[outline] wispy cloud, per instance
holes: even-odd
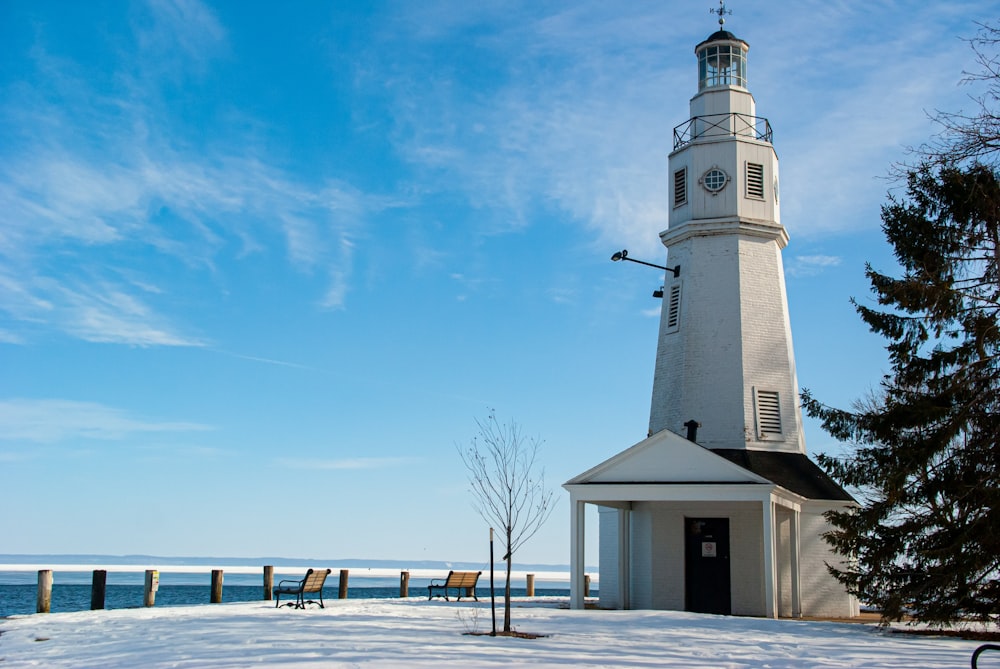
[[[803,277],[814,276],[822,273],[825,269],[841,265],[842,260],[839,256],[819,255],[798,255],[792,257],[787,261],[785,269],[787,275],[793,277]]]
[[[197,160],[169,150],[161,150],[155,159],[122,145],[117,165],[87,164],[68,144],[61,155],[15,156],[6,166],[7,185],[0,193],[0,207],[8,212],[0,252],[18,272],[7,275],[7,300],[0,299],[0,309],[16,314],[27,300],[48,303],[56,325],[78,324],[65,330],[89,340],[113,340],[125,343],[172,345],[189,342],[189,336],[147,337],[142,328],[131,328],[138,338],[129,340],[129,329],[119,329],[105,337],[91,327],[79,327],[81,311],[104,314],[106,322],[133,321],[143,315],[136,307],[135,287],[120,283],[103,263],[95,262],[102,250],[135,249],[140,253],[167,256],[172,262],[210,268],[232,240],[240,240],[240,253],[260,253],[268,246],[253,240],[279,234],[285,237],[289,264],[297,271],[311,273],[321,266],[331,266],[328,294],[317,301],[329,308],[342,306],[350,289],[348,272],[352,238],[357,236],[366,214],[398,204],[393,198],[370,197],[343,183],[327,182],[313,189],[252,158],[221,154],[205,156]],[[54,283],[53,275],[40,275],[38,256],[62,248],[68,262],[81,264],[79,274],[97,274],[108,297],[88,310],[82,309],[83,290],[69,286],[58,286],[39,294],[39,285]],[[88,245],[85,256],[75,253],[79,244]],[[147,304],[146,315],[164,320]],[[130,267],[121,259],[116,274]],[[10,296],[16,293],[23,299],[11,303]],[[57,317],[64,309],[74,313],[62,318]],[[89,326],[99,326],[99,321],[90,316]],[[130,273],[140,273],[142,268],[133,266]],[[124,307],[114,319],[115,307]],[[127,145],[129,138],[117,139]]]
[[[410,457],[384,457],[380,458],[356,458],[334,459],[286,458],[280,458],[275,460],[276,465],[290,469],[326,470],[362,470],[396,468],[413,465],[418,459]]]
[[[464,4],[444,0],[421,4],[385,30],[384,41],[411,40],[420,57],[408,63],[386,61],[375,42],[370,73],[394,72],[394,77],[371,76],[371,86],[387,86],[394,99],[397,127],[393,137],[406,160],[432,174],[446,174],[484,214],[478,224],[496,229],[515,229],[540,222],[553,206],[587,227],[595,245],[623,245],[646,253],[663,252],[648,232],[665,228],[668,218],[665,178],[674,125],[685,121],[696,84],[692,36],[707,35],[712,27],[703,15],[678,11],[671,3],[630,3],[626,10],[597,1],[550,5],[529,12],[514,2],[504,13],[495,2]],[[795,235],[820,237],[868,227],[876,218],[886,184],[879,180],[909,144],[920,143],[931,129],[923,110],[964,100],[955,86],[970,55],[967,46],[952,37],[973,33],[974,2],[962,4],[967,11],[932,3],[906,8],[808,0],[794,14],[779,5],[744,7],[731,22],[734,30],[751,41],[751,85],[760,101],[759,113],[772,119],[784,171],[784,222]],[[789,48],[821,25],[825,44],[821,51]],[[486,82],[465,72],[478,65],[495,75]]]
[[[143,62],[147,71],[165,71],[171,76],[177,76],[180,72],[193,70],[197,74],[203,71],[212,57],[226,50],[226,31],[210,8],[199,0],[145,0],[146,12],[141,14],[135,20],[135,33],[143,51],[152,57]]]
[[[218,352],[228,356],[260,363],[286,367],[305,370],[314,370],[315,368],[307,365],[257,356],[247,355],[219,349],[212,349]]]
[[[198,0],[151,0],[133,21],[139,51],[124,55],[112,75],[97,75],[47,52],[42,41],[34,51],[37,77],[13,90],[0,105],[0,118],[16,141],[0,152],[0,265],[0,311],[20,323],[32,323],[35,329],[52,328],[88,341],[150,346],[184,346],[204,343],[171,308],[170,296],[149,291],[157,283],[147,269],[150,259],[193,278],[203,270],[216,277],[223,262],[274,252],[276,238],[284,241],[285,262],[296,272],[328,283],[312,299],[322,308],[343,308],[353,285],[350,263],[352,242],[361,236],[368,216],[405,201],[394,196],[368,195],[342,180],[313,176],[304,178],[272,165],[252,133],[218,137],[209,147],[193,143],[160,92],[190,68],[204,67],[208,54],[224,52],[226,32],[212,12]],[[27,335],[15,330],[8,342],[24,341]]]
[[[569,286],[553,286],[546,289],[549,299],[558,304],[572,304],[576,302],[578,298],[578,291],[575,287]]]
[[[101,278],[86,282],[79,277],[58,279],[29,273],[16,276],[0,271],[0,310],[6,311],[13,319],[38,325],[44,324],[83,340],[98,343],[113,343],[140,346],[199,346],[205,343],[197,337],[182,334],[163,316],[159,314],[142,298],[142,294],[151,292],[149,285],[137,290],[130,286]],[[12,343],[23,343],[23,337],[15,334]]]
[[[220,288],[229,263],[274,256],[315,285],[305,298],[321,309],[345,309],[355,288],[374,219],[390,208],[412,207],[441,194],[462,200],[455,221],[419,220],[419,225],[448,225],[468,250],[467,236],[487,236],[560,222],[585,232],[582,244],[663,254],[654,234],[668,223],[666,175],[674,125],[685,121],[696,82],[692,40],[713,28],[704,13],[679,11],[669,3],[635,2],[624,8],[596,0],[550,4],[432,0],[418,4],[394,3],[375,20],[368,50],[352,51],[354,124],[381,129],[407,171],[388,193],[369,193],[343,171],[295,171],[293,159],[277,154],[253,113],[222,102],[212,112],[238,121],[206,128],[188,122],[172,96],[180,89],[195,97],[200,79],[232,55],[235,43],[215,12],[199,0],[151,0],[133,10],[132,32],[109,66],[90,70],[59,55],[41,38],[33,50],[35,71],[3,94],[0,117],[11,140],[0,152],[0,312],[13,319],[1,341],[19,344],[46,327],[89,341],[151,346],[203,345],[205,338],[189,313],[172,308],[172,295],[160,292],[147,264],[188,277],[201,290]],[[878,179],[907,144],[922,142],[930,128],[923,111],[965,99],[955,84],[969,61],[968,46],[939,33],[971,34],[974,3],[931,3],[899,8],[806,0],[797,13],[766,5],[743,9],[730,23],[751,42],[751,87],[773,124],[782,162],[782,215],[793,236],[823,237],[875,224],[886,183]],[[412,262],[419,270],[446,267],[447,250],[417,238]],[[823,52],[788,48],[820,21],[824,37]]]
[[[173,332],[169,324],[158,324],[163,320],[148,305],[117,287],[97,285],[83,288],[88,292],[76,292],[61,286],[63,317],[61,321],[65,331],[83,340],[98,343],[116,343],[143,346],[198,346],[204,344],[200,340]]]
[[[0,344],[22,344],[26,342],[23,337],[15,333],[0,329]]]
[[[644,309],[641,313],[645,316],[649,318],[661,318],[661,307],[654,307],[652,308]]]
[[[59,399],[10,399],[0,401],[0,440],[48,443],[71,439],[106,440],[121,440],[138,433],[186,432],[209,430],[210,426],[196,423],[151,421],[132,416],[126,411],[97,403]]]
[[[494,88],[472,89],[483,81],[460,79],[453,63],[441,62],[391,81],[399,130],[395,136],[399,150],[415,166],[432,174],[444,172],[482,214],[475,223],[485,232],[515,230],[533,224],[545,207],[555,206],[588,225],[602,244],[624,242],[634,248],[656,248],[647,231],[664,226],[667,217],[666,200],[660,196],[671,141],[664,108],[682,109],[683,105],[667,102],[676,72],[663,48],[664,30],[651,30],[648,13],[641,10],[621,14],[590,2],[543,16],[495,15],[490,5],[460,8],[448,2],[433,5],[451,17],[418,34],[429,42],[417,48],[444,47],[454,57],[454,51],[504,69]],[[496,20],[496,32],[472,37],[462,31]],[[400,19],[399,32],[408,30],[412,23]],[[404,68],[403,64],[382,62],[379,67]],[[621,34],[631,35],[627,48],[621,46]],[[538,66],[539,60],[554,62],[553,68]],[[385,39],[399,39],[400,33],[392,32]]]
[[[239,457],[239,455],[228,449],[181,442],[173,443],[168,439],[161,443],[151,444],[144,444],[136,450],[142,453],[148,460],[157,462],[164,461],[177,462],[183,460],[199,461],[203,462],[210,459],[217,459],[230,456]]]

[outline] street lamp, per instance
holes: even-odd
[[[628,257],[628,251],[624,248],[623,250],[615,253],[611,256],[611,260],[615,262],[624,260],[672,272],[675,278],[679,277],[680,269],[680,265],[677,265],[671,268]]]

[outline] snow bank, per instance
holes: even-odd
[[[490,603],[431,601],[413,598],[383,600],[334,600],[324,609],[292,610],[261,602],[19,616],[0,621],[0,665],[5,669],[24,667],[99,667],[106,669],[141,667],[311,667],[507,667],[512,664],[539,667],[648,667],[809,669],[814,668],[893,668],[953,669],[967,666],[976,642],[948,638],[893,634],[869,625],[708,616],[681,612],[574,610],[559,608],[566,600],[516,600],[512,623],[521,631],[544,634],[545,638],[529,639],[466,635],[471,630],[490,631]]]

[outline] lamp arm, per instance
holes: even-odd
[[[637,260],[628,256],[628,251],[623,249],[623,250],[614,254],[611,258],[612,261],[617,261],[624,260],[663,270],[672,272],[675,278],[679,277],[680,271],[680,264],[673,267],[668,267],[640,260]]]
[[[659,265],[644,261],[631,258],[626,256],[621,259],[624,260],[633,262],[656,268],[667,271],[671,269],[664,266]]]

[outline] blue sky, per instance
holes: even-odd
[[[549,1],[215,2],[182,0],[59,2],[7,0],[0,5],[0,514],[0,553],[80,553],[486,560],[488,534],[474,510],[457,453],[490,409],[544,440],[542,459],[560,505],[544,530],[516,556],[519,562],[568,563],[570,506],[558,485],[646,436],[660,302],[649,297],[662,278],[656,270],[608,261],[616,249],[660,264],[666,258],[657,236],[667,223],[667,163],[673,127],[686,121],[697,75],[693,47],[717,28],[709,0]],[[886,367],[882,341],[866,332],[848,299],[869,300],[863,264],[893,268],[878,226],[890,165],[935,132],[927,112],[969,110],[975,88],[959,82],[975,62],[965,39],[998,14],[997,2],[807,0],[795,2],[733,2],[726,27],[749,43],[749,87],[772,126],[782,173],[782,218],[792,240],[784,255],[799,382],[827,402],[845,407],[878,381]],[[810,421],[806,444],[812,454],[838,447]]]

